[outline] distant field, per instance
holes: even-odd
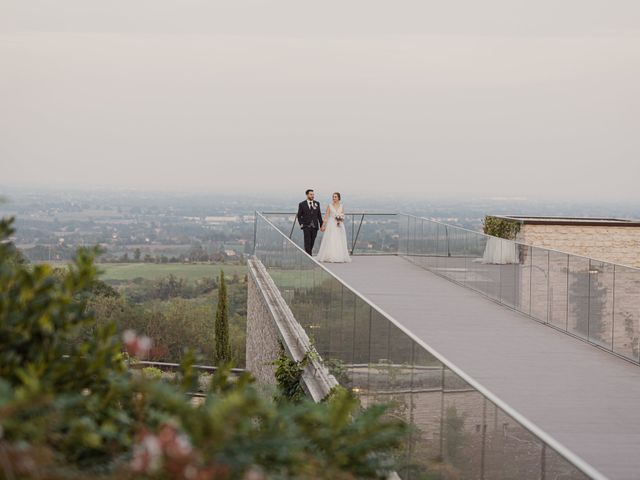
[[[103,272],[100,277],[104,281],[115,280],[131,280],[135,278],[155,279],[165,277],[171,274],[177,277],[181,277],[190,280],[195,280],[206,277],[218,276],[221,269],[225,270],[225,276],[230,276],[236,273],[243,276],[246,272],[246,267],[239,265],[203,264],[162,264],[140,263],[118,263],[116,264],[104,263],[97,266]]]

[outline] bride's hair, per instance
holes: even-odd
[[[338,197],[339,200],[341,200],[341,194],[338,192],[334,192],[333,195]]]

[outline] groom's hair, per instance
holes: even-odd
[[[308,189],[305,191],[305,195],[307,195],[310,193],[308,192],[312,192],[315,190],[311,189]]]

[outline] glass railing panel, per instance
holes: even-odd
[[[485,444],[484,478],[501,479],[499,480],[522,479],[538,480],[545,477],[544,468],[542,459],[543,449],[543,443],[503,410],[487,400],[485,407],[485,417],[484,428],[486,429]]]
[[[429,474],[447,473],[448,478],[585,478],[573,464],[547,446],[535,435],[451,369],[443,364],[423,346],[303,252],[264,219],[258,218],[256,224],[256,256],[261,260],[297,319],[305,330],[318,353],[338,382],[358,395],[364,407],[376,401],[390,404],[390,414],[410,422],[415,428],[408,439],[404,454],[408,463],[417,466],[415,470],[401,468],[402,478],[422,478]],[[483,236],[470,232],[458,232],[454,235],[443,235],[443,228],[421,221],[413,223],[420,241],[412,243],[417,252],[428,252],[430,243],[424,240],[431,229],[435,253],[443,253],[443,242],[448,236],[447,256],[434,255],[445,269],[460,268],[448,261],[463,258],[464,283],[471,285],[486,282],[500,270],[500,301],[505,302],[504,288],[507,269],[512,269],[519,304],[531,305],[522,290],[530,291],[541,278],[548,283],[549,318],[565,318],[553,308],[555,292],[562,292],[562,282],[571,284],[572,275],[584,281],[585,265],[578,259],[548,254],[546,271],[543,257],[528,247],[518,247],[517,263],[485,264],[479,261]],[[596,268],[607,290],[607,300],[603,303],[590,302],[591,289],[586,291],[588,308],[611,301],[613,321],[620,317],[620,328],[612,321],[614,349],[628,357],[638,356],[637,299],[640,293],[640,280],[635,269],[624,269],[586,263],[586,274],[591,276]],[[583,290],[579,289],[570,294],[575,306]],[[623,291],[618,290],[618,280],[634,286]],[[600,284],[587,279],[587,286],[600,290]],[[534,268],[541,268],[538,278]],[[533,294],[534,304],[540,297]],[[522,278],[530,278],[528,286]],[[520,288],[524,282],[529,288]]]
[[[640,361],[640,270],[628,267],[616,265],[614,280],[614,306],[613,351],[636,362]]]
[[[519,245],[512,242],[503,241],[502,249],[510,256],[500,266],[500,289],[499,287],[500,302],[512,308],[517,308],[520,303],[519,295],[520,293],[519,276],[520,272]]]
[[[488,237],[477,234],[470,234],[470,239],[475,258],[466,263],[470,269],[468,280],[468,286],[495,300],[499,300],[501,296],[502,284],[501,286],[502,250],[502,241],[493,241]]]
[[[407,219],[407,251],[412,255],[416,255],[417,251],[416,250],[416,241],[417,243],[416,228],[417,218],[412,216],[408,216]]]
[[[423,220],[421,223],[421,229],[424,235],[422,243],[422,257],[421,257],[423,265],[430,269],[434,269],[438,266],[436,262],[438,253],[437,246],[438,248],[438,230],[437,232],[438,225],[428,221]]]
[[[355,296],[347,287],[335,288],[335,284],[332,289],[332,302],[333,306],[328,323],[330,327],[329,335],[330,343],[329,353],[322,357],[330,372],[344,388],[353,388],[350,372],[350,368],[354,364],[355,348],[355,341],[354,330],[356,326],[355,319],[356,309]]]
[[[501,259],[498,263],[484,264],[484,269],[483,274],[486,281],[484,282],[485,294],[491,298],[500,301],[502,288],[502,271],[504,264]],[[497,241],[497,253],[499,258],[502,259],[507,246],[505,241]],[[486,243],[489,244],[491,239]]]
[[[388,358],[386,364],[378,364],[375,374],[386,376],[386,390],[378,391],[377,401],[384,401],[388,406],[387,415],[401,419],[411,425],[415,417],[416,404],[412,387],[414,371],[413,366],[414,350],[417,346],[413,340],[396,326],[391,323],[389,331],[389,339]],[[414,440],[411,436],[405,439],[405,447],[402,456],[401,465],[411,463]],[[404,479],[412,478],[407,468],[400,471]]]
[[[543,454],[544,476],[539,478],[548,478],[568,480],[588,480],[590,477],[582,472],[573,465],[549,446],[545,446]]]
[[[345,286],[343,293],[342,318],[342,326],[344,333],[344,337],[343,344],[345,348],[343,355],[343,362],[348,365],[355,363],[356,322],[357,296]]]
[[[465,284],[466,282],[466,270],[465,259],[467,255],[467,236],[468,232],[460,229],[454,229],[449,231],[448,235],[449,243],[449,255],[446,260],[447,266],[447,277],[458,283]]]
[[[416,219],[417,224],[416,231],[417,236],[416,245],[416,254],[420,257],[418,258],[424,259],[428,253],[428,237],[425,230],[425,219]]]
[[[369,363],[370,367],[369,376],[369,390],[376,402],[385,402],[385,396],[389,391],[389,382],[390,384],[389,370],[390,362],[389,357],[390,331],[391,325],[385,317],[375,310],[372,310],[371,318],[370,345],[370,354]]]
[[[402,214],[397,215],[398,229],[398,242],[399,246],[398,253],[401,255],[408,255],[408,226],[409,216]]]
[[[377,254],[397,254],[399,246],[399,237],[398,232],[400,225],[400,220],[397,214],[373,214],[357,215],[348,216],[352,225],[346,225],[348,234],[348,244],[354,255]],[[355,238],[355,247],[353,242]]]
[[[470,272],[471,268],[470,265],[478,258],[474,255],[473,248],[475,243],[473,237],[476,236],[472,233],[467,231],[460,231],[459,238],[460,244],[457,249],[458,254],[457,257],[457,263],[456,268],[458,268],[458,282],[465,286],[469,287]]]
[[[309,263],[302,257],[300,250],[290,243],[288,241],[285,247],[285,255],[292,260],[291,270],[287,270],[288,284],[286,288],[287,294],[287,302],[298,321],[303,325],[308,323],[309,309],[308,289],[310,281],[308,278]]]
[[[370,391],[369,381],[370,369],[370,353],[371,317],[372,309],[370,305],[358,297],[355,297],[354,342],[353,362],[349,368],[349,372],[352,384],[351,387],[356,394],[361,395],[369,395]]]
[[[521,312],[529,315],[531,311],[531,267],[532,258],[531,247],[520,244],[516,244],[516,251],[517,259],[515,276],[517,283],[516,309]]]
[[[568,312],[568,332],[584,339],[588,339],[589,330],[588,325],[589,317],[590,267],[588,258],[569,255],[569,267],[568,271],[569,279],[568,301],[569,305]]]
[[[328,330],[328,316],[327,312],[328,306],[328,298],[330,293],[331,277],[318,265],[313,262],[305,261],[312,267],[308,269],[308,274],[305,280],[309,283],[306,291],[305,314],[303,320],[299,321],[302,325],[310,340],[316,349],[324,351],[328,350],[328,339],[326,335]]]
[[[399,396],[392,398],[396,401],[401,401],[406,404],[409,399],[404,395],[410,392],[411,388],[412,370],[412,362],[414,342],[410,337],[395,325],[390,324],[389,335],[388,361],[389,367],[389,388]],[[405,415],[407,404],[401,412],[396,412],[400,415]]]
[[[562,330],[567,330],[568,293],[569,285],[569,277],[568,273],[569,259],[569,255],[553,251],[549,251],[549,291],[548,295],[549,309],[548,323]]]
[[[344,287],[339,281],[332,279],[331,284],[327,328],[328,328],[329,346],[328,352],[324,355],[325,360],[342,361],[342,354],[344,350],[343,339],[344,332],[342,322],[343,293]]]
[[[465,262],[465,267],[467,270],[466,281],[465,285],[483,294],[487,293],[487,283],[488,279],[484,272],[489,268],[492,268],[489,260],[485,259],[484,254],[486,247],[486,242],[487,238],[481,235],[472,233],[468,233],[467,239],[469,244],[469,249],[472,254]]]
[[[614,294],[614,265],[605,262],[590,260],[589,273],[589,308],[588,337],[590,341],[604,348],[611,350],[613,349],[613,316]]]
[[[476,427],[482,424],[484,397],[456,374],[447,368],[444,369],[444,385],[442,395],[441,413],[442,417],[442,446],[443,452],[442,459],[448,469],[454,472],[458,478],[480,478],[482,463],[482,434]]]
[[[294,213],[269,213],[262,215],[279,230],[288,237],[290,237],[295,243],[301,247],[305,246],[302,232],[296,220],[296,217]]]
[[[312,298],[313,321],[307,333],[317,352],[323,357],[328,356],[330,352],[330,335],[332,326],[330,314],[332,298],[332,291],[336,282],[334,278],[322,269],[314,271],[314,282],[315,286]]]
[[[437,224],[436,229],[436,249],[435,253],[436,259],[436,268],[438,273],[446,277],[446,272],[444,271],[446,267],[446,259],[448,256],[448,235],[447,230],[445,226],[441,224]]]
[[[394,216],[388,230],[377,221],[373,236],[380,236],[380,231],[384,231],[384,238],[395,238],[394,249],[413,263],[485,295],[492,299],[541,321],[620,354],[637,362],[640,355],[639,339],[640,317],[633,309],[626,313],[617,308],[614,287],[621,284],[615,281],[615,269],[619,267],[625,276],[635,278],[640,270],[592,260],[593,268],[589,265],[589,259],[541,248],[529,246],[414,216],[402,214]],[[388,250],[381,241],[377,246],[363,244],[355,251],[377,253]],[[633,281],[619,292],[624,298],[626,289],[633,289],[637,283]],[[286,225],[289,219],[280,219],[281,225]],[[621,305],[626,306],[630,302],[623,298]],[[363,225],[369,227],[366,219]]]
[[[442,465],[442,434],[443,422],[442,411],[444,376],[444,366],[435,357],[415,343],[412,354],[411,407],[410,414],[411,424],[415,427],[410,439],[410,451],[409,462],[421,471],[434,471]],[[409,478],[424,478],[417,474]]]
[[[546,323],[548,319],[548,301],[549,279],[549,250],[533,247],[531,249],[531,276],[530,280],[531,296],[531,310],[530,314],[536,319]]]
[[[399,223],[399,216],[395,214],[359,213],[347,213],[342,226],[345,230],[349,251],[353,250],[353,255],[372,254],[398,254],[400,243],[404,241],[406,246],[406,233],[400,231],[405,225]],[[285,236],[289,238],[300,247],[304,248],[304,239],[303,232],[298,225],[294,214],[278,213],[267,213],[262,215],[280,230]],[[314,253],[316,255],[321,243],[322,232],[318,232],[318,236],[314,246]]]
[[[405,255],[413,255],[416,253],[412,250],[411,231],[411,215],[403,215],[401,219],[399,224],[402,232],[403,238],[401,243],[402,247],[402,251],[405,252]]]

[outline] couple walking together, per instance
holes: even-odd
[[[341,202],[341,193],[335,192],[332,197],[332,202],[327,209],[323,220],[319,202],[315,201],[313,189],[307,189],[306,194],[306,200],[300,202],[297,215],[297,219],[304,236],[304,249],[311,256],[313,250],[318,231],[323,232],[322,242],[316,259],[321,262],[344,263],[352,262],[348,250],[346,234],[346,229],[344,225],[344,208]]]

